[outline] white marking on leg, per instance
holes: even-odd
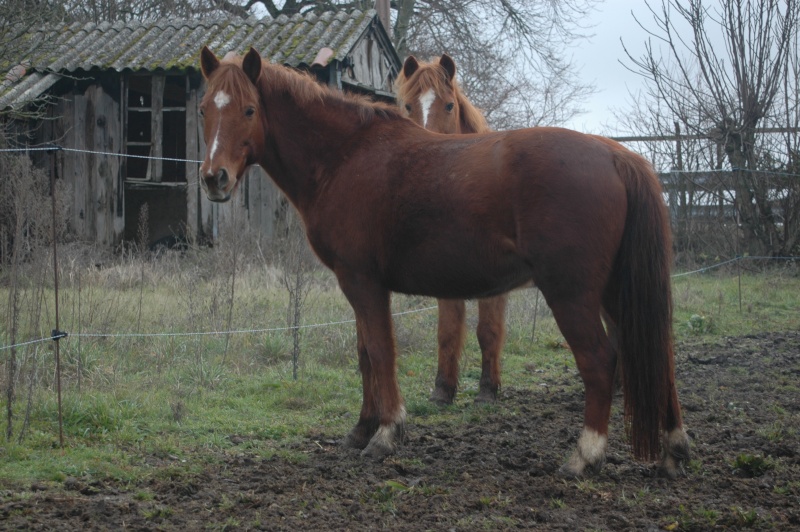
[[[372,438],[372,442],[379,444],[383,447],[394,449],[396,445],[394,436],[396,427],[393,425],[381,425]]]
[[[427,123],[429,111],[431,106],[435,100],[436,96],[432,88],[427,91],[421,95],[419,100],[421,105],[423,118],[422,123],[423,127],[427,128]]]
[[[399,431],[403,430],[406,417],[406,410],[404,406],[401,406],[397,414],[391,424],[381,425],[373,438],[383,442],[390,447],[394,447],[396,444],[396,439]]]
[[[578,448],[583,458],[590,464],[595,464],[604,459],[605,457],[607,442],[607,436],[601,434],[591,429],[584,427],[582,434],[578,441]]]
[[[597,470],[605,460],[607,441],[607,436],[600,434],[596,431],[587,427],[584,427],[576,448],[569,459],[564,465],[562,470],[572,476],[580,476],[588,464]]]
[[[405,406],[401,406],[395,418],[391,423],[380,426],[362,453],[367,455],[382,456],[393,453],[397,446],[403,439],[404,427],[406,416]],[[376,450],[381,454],[374,454]]]

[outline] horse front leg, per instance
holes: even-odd
[[[343,446],[359,449],[364,449],[379,427],[379,417],[374,388],[374,382],[371,365],[364,341],[361,323],[356,320],[359,367],[362,377],[362,406],[358,422],[354,428],[348,433],[343,442]]]
[[[459,361],[463,350],[465,331],[465,302],[461,300],[440,300],[438,302],[438,327],[437,331],[438,343],[438,370],[435,382],[435,387],[429,399],[432,402],[442,405],[448,405],[453,403],[458,387],[458,381]]]
[[[497,397],[498,390],[500,386],[500,356],[505,338],[505,312],[507,300],[507,294],[479,300],[479,320],[477,330],[477,335],[482,354],[482,369],[478,395],[477,395],[474,402],[494,402]]]
[[[364,279],[353,280],[340,277],[340,285],[355,311],[358,336],[359,365],[362,375],[363,401],[359,421],[346,437],[344,445],[363,449],[362,456],[379,460],[395,452],[397,445],[403,442],[406,413],[397,380],[396,361],[396,351],[390,307],[390,293],[376,284]]]

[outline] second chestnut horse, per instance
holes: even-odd
[[[431,131],[449,134],[487,133],[490,129],[483,115],[466,97],[460,89],[456,79],[456,64],[449,55],[443,54],[438,61],[420,63],[413,55],[407,58],[395,84],[401,111],[418,124]],[[458,388],[459,362],[464,347],[466,307],[463,299],[438,299],[438,369],[431,401],[442,404],[452,404]],[[505,314],[507,295],[502,294],[494,297],[478,299],[478,323],[476,332],[482,355],[481,374],[476,402],[491,402],[495,400],[501,383],[500,372],[500,356],[505,337]]]

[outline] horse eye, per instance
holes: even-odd
[[[452,101],[445,106],[445,108],[447,112],[451,112],[452,111],[454,107],[454,103]]]
[[[255,108],[251,107],[248,107],[245,112],[246,116],[248,117],[252,117],[255,113]]]
[[[203,109],[199,109],[199,115],[202,117],[204,117],[204,111]]]
[[[405,109],[409,112],[411,112],[411,106],[410,104],[406,104],[405,107]]]

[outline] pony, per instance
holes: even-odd
[[[406,59],[395,83],[396,92],[401,112],[423,127],[434,132],[450,134],[485,133],[491,131],[484,116],[466,97],[460,89],[456,79],[456,64],[448,54],[442,54],[438,61],[420,62],[412,55]],[[451,404],[454,400],[458,386],[458,367],[464,344],[466,311],[464,300],[438,299],[438,370],[430,400],[440,404]],[[478,300],[478,323],[476,332],[482,355],[481,374],[479,390],[474,402],[495,402],[500,384],[500,355],[505,337],[505,314],[507,294]]]
[[[199,57],[207,88],[199,108],[207,150],[200,168],[200,183],[210,201],[229,201],[249,165],[261,165],[300,214],[311,249],[334,274],[355,315],[358,363],[362,378],[362,404],[358,420],[340,445],[361,450],[363,458],[380,460],[393,453],[403,441],[406,412],[397,381],[396,348],[391,312],[391,293],[419,294],[444,299],[484,298],[498,295],[532,281],[538,286],[574,356],[585,390],[583,425],[577,445],[559,471],[574,478],[599,469],[605,461],[615,368],[620,359],[626,424],[634,457],[644,460],[660,459],[660,470],[674,478],[690,450],[675,385],[672,335],[671,242],[669,219],[658,179],[647,160],[614,142],[562,128],[539,128],[449,136],[426,130],[404,116],[395,106],[344,95],[284,66],[269,64],[252,47],[244,56],[221,61],[205,46]],[[617,330],[613,344],[603,327],[601,311]]]

